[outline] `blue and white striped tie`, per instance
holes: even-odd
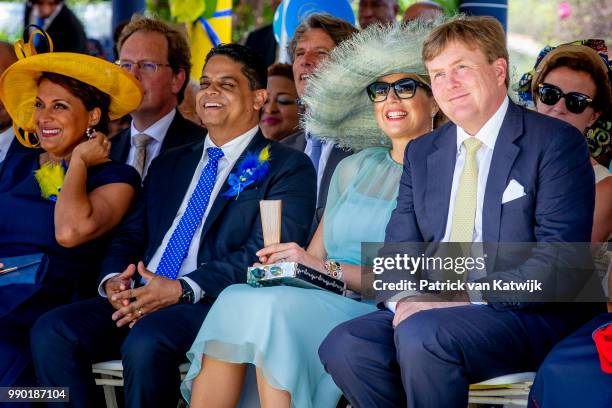
[[[160,275],[173,280],[177,278],[181,266],[186,257],[195,232],[202,219],[209,202],[216,180],[219,159],[224,156],[223,152],[220,148],[212,147],[207,148],[208,157],[208,161],[201,174],[196,187],[189,201],[186,209],[170,239],[163,254],[158,267],[156,273]]]

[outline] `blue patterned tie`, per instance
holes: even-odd
[[[313,163],[313,164],[318,175],[318,170],[320,159],[322,148],[322,141],[318,138],[314,136],[311,136],[310,141],[311,141],[311,145],[310,158]]]
[[[223,152],[220,148],[212,147],[207,148],[208,157],[208,161],[201,174],[196,187],[188,203],[187,207],[169,241],[158,266],[156,273],[170,279],[176,279],[182,264],[187,255],[189,247],[193,239],[194,234],[206,210],[216,179],[219,159],[224,156]]]

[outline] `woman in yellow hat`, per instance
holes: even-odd
[[[48,53],[24,57],[7,69],[0,79],[0,98],[13,121],[20,141],[30,147],[38,147],[7,156],[0,177],[0,386],[35,385],[29,367],[29,328],[41,314],[59,305],[94,293],[97,271],[109,241],[109,232],[117,226],[130,207],[141,185],[140,177],[132,167],[108,160],[110,143],[104,134],[108,131],[108,121],[126,115],[140,104],[142,97],[140,85],[131,75],[115,65],[94,57],[69,53]]]

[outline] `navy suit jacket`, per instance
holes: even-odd
[[[485,190],[482,214],[483,243],[514,242],[562,243],[590,242],[594,205],[594,176],[585,139],[576,128],[564,122],[524,109],[510,102],[495,145]],[[405,152],[403,173],[401,178],[397,206],[393,212],[386,230],[386,242],[441,242],[445,232],[457,149],[456,142],[457,126],[449,123],[411,142]],[[522,266],[546,261],[546,256],[512,260],[523,279],[535,279],[533,268],[526,270]],[[518,181],[525,188],[525,196],[502,204],[502,196],[511,179]],[[502,261],[501,251],[499,257],[489,254],[486,271],[498,271]],[[511,279],[517,277],[508,272],[489,272],[487,279]],[[520,308],[526,305],[505,303],[506,308]]]
[[[176,110],[175,116],[169,127],[161,147],[159,155],[170,149],[197,142],[204,140],[206,133],[205,129],[186,119]],[[131,144],[131,129],[127,128],[120,132],[111,139],[111,150],[109,155],[112,160],[124,163],[127,161]]]
[[[276,58],[277,43],[274,36],[273,26],[270,24],[254,30],[250,32],[245,41],[245,45],[260,55],[267,66],[269,66],[273,64]]]
[[[0,162],[0,177],[3,177],[2,176],[3,163],[5,162],[9,155],[16,154],[24,152],[28,152],[31,148],[26,147],[21,144],[17,139],[18,138],[14,137],[10,144],[6,155],[3,161]]]
[[[247,152],[258,152],[269,144],[271,156],[269,172],[262,184],[248,187],[236,197],[227,198],[222,195],[228,188],[227,183],[219,192],[204,223],[198,255],[198,268],[187,275],[205,291],[205,298],[212,300],[226,287],[233,284],[246,282],[246,269],[258,260],[254,253],[264,246],[259,210],[259,200],[282,200],[281,242],[295,242],[305,246],[315,206],[316,192],[316,176],[311,162],[306,155],[266,139],[259,130],[236,163],[230,174],[234,172]],[[182,202],[203,153],[204,141],[170,150],[153,163],[145,180],[142,201],[123,224],[112,243],[111,254],[103,263],[101,279],[109,273],[121,271],[129,264],[141,259],[147,264],[159,246],[172,223]]]
[[[71,52],[87,54],[87,37],[83,25],[76,15],[64,3],[61,10],[53,20],[46,31],[51,38],[53,42],[55,52]],[[24,20],[26,26],[29,24],[31,11],[31,7],[26,6]],[[29,41],[29,32],[26,32],[25,41]]]

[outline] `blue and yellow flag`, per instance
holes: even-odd
[[[201,75],[205,57],[209,50],[213,47],[221,43],[230,43],[232,39],[231,35],[232,21],[232,0],[170,0],[170,7],[171,15],[176,18],[179,22],[185,23],[190,42],[192,63],[191,77],[197,80]]]

